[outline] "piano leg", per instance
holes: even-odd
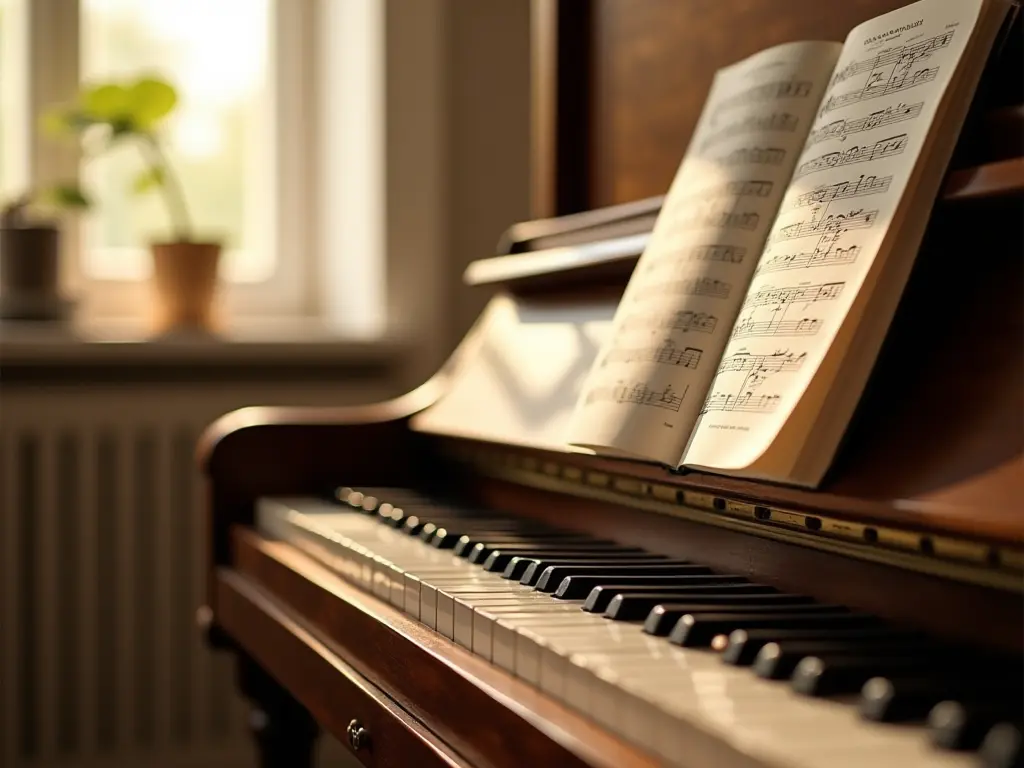
[[[259,768],[313,768],[316,743],[319,732],[318,726],[307,710],[255,662],[250,658],[240,654],[238,664],[239,686],[241,691],[252,704],[249,716],[249,727],[256,745]]]

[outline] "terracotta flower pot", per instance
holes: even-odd
[[[155,331],[162,333],[172,331],[215,331],[217,324],[217,306],[218,270],[222,248],[219,243],[188,242],[154,243],[151,248],[153,260],[152,286],[153,292],[152,319]]]

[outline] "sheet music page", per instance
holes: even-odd
[[[924,0],[856,27],[847,39],[751,283],[682,464],[735,470],[750,466],[769,447],[810,382],[833,341],[877,255],[932,124],[935,111],[961,57],[980,10],[980,0]]]
[[[637,265],[618,308],[609,336],[584,384],[566,441],[583,448],[606,449],[675,465],[691,433],[754,268],[841,47],[837,42],[784,43],[717,72],[698,124],[646,248]]]

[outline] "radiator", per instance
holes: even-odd
[[[214,766],[249,763],[244,707],[235,694],[231,656],[206,650],[194,625],[194,615],[203,598],[203,530],[197,508],[199,485],[193,457],[198,434],[215,413],[160,397],[114,392],[33,392],[18,396],[5,391],[0,426],[0,764],[5,768],[73,766]]]

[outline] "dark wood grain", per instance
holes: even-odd
[[[701,111],[715,71],[773,45],[795,40],[843,40],[853,25],[907,4],[901,0],[850,0],[840,3],[823,3],[816,0],[785,0],[781,3],[758,0],[597,0],[594,13],[593,100],[591,150],[592,205],[605,205],[659,194],[667,190]]]
[[[329,642],[349,666],[383,690],[474,765],[507,768],[536,765],[566,768],[653,768],[657,763],[529,686],[476,657],[365,592],[351,587],[325,568],[286,544],[266,540],[251,531],[237,528],[234,566],[240,575],[257,583]],[[316,678],[304,677],[291,688],[300,699],[319,696],[322,685]],[[234,634],[250,637],[255,628],[234,623]]]
[[[852,0],[842,3],[823,3],[810,0],[598,0],[562,2],[559,16],[551,0],[539,0],[535,26],[535,114],[544,116],[534,123],[534,176],[536,184],[550,191],[533,212],[538,218],[643,199],[665,193],[687,146],[716,70],[773,45],[794,40],[843,40],[854,25],[907,4],[902,0]],[[968,135],[971,146],[963,154],[971,165],[1014,156],[1021,140],[1016,128],[1021,99],[1020,19],[1004,36],[1005,44],[985,80],[981,99],[1004,110],[995,121],[979,120],[978,128],[986,134],[986,141]],[[566,60],[580,62],[582,56],[588,67],[566,66]],[[569,91],[573,98],[561,102],[557,94]]]
[[[348,744],[347,727],[355,719],[369,731],[369,744],[357,749],[349,748],[362,763],[373,768],[403,768],[412,765],[434,768],[464,768],[467,764],[433,734],[345,663],[325,642],[299,620],[290,606],[274,598],[238,573],[222,570],[217,577],[218,602],[224,627],[236,637],[245,650],[265,671],[303,704],[322,726],[344,745]],[[281,766],[299,765],[292,754],[292,762],[279,762]]]

